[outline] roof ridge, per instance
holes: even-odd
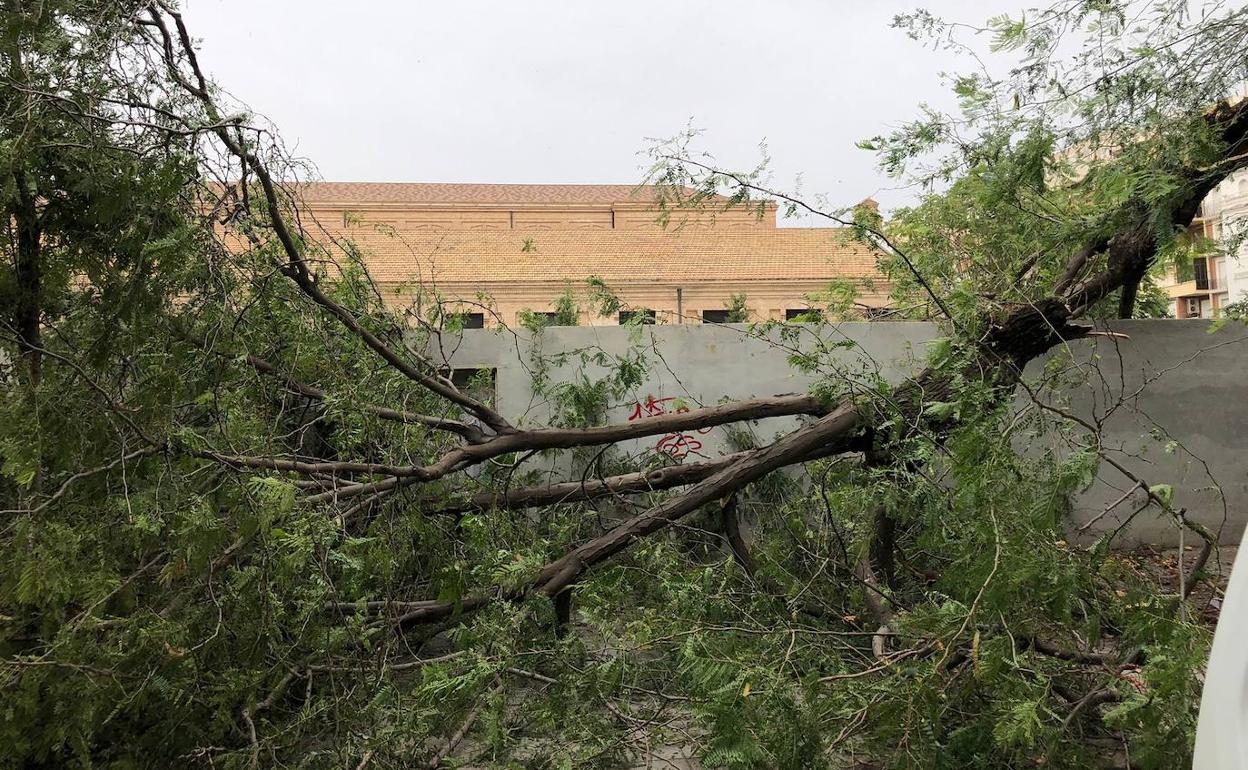
[[[318,180],[316,181],[302,181],[291,183],[299,185],[411,185],[434,186],[529,186],[552,187],[653,187],[657,185],[619,182],[601,183],[526,182],[444,182],[400,180]]]
[[[501,205],[602,205],[651,201],[658,197],[659,185],[630,183],[525,183],[505,182],[469,183],[401,181],[396,182],[344,181],[298,181],[289,183],[307,203],[435,204],[452,205],[463,203]]]

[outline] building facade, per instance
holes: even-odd
[[[1211,318],[1219,316],[1227,305],[1248,299],[1248,245],[1243,236],[1248,230],[1248,172],[1239,172],[1230,176],[1214,189],[1202,203],[1200,210],[1190,229],[1192,236],[1210,240],[1214,247],[1207,255],[1195,256],[1189,270],[1172,270],[1161,283],[1174,302],[1173,311],[1176,318]]]
[[[653,188],[618,185],[550,185],[313,183],[300,186],[302,224],[311,232],[354,244],[386,301],[402,306],[438,300],[449,312],[463,313],[471,326],[517,325],[526,313],[567,320],[568,304],[558,300],[570,290],[579,325],[617,324],[634,312],[661,323],[694,323],[736,320],[743,301],[749,320],[811,318],[833,304],[847,317],[868,318],[887,313],[888,286],[877,269],[876,257],[844,228],[777,228],[775,204],[692,213],[674,212],[662,226]],[[610,317],[593,314],[586,279],[597,276],[625,305]]]

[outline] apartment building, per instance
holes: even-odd
[[[1181,272],[1172,269],[1160,284],[1174,301],[1173,311],[1176,318],[1212,318],[1218,316],[1228,304],[1248,299],[1248,246],[1243,237],[1248,228],[1248,172],[1239,172],[1227,178],[1206,197],[1190,229],[1191,234],[1212,240],[1218,247],[1207,255],[1194,257],[1190,268]]]

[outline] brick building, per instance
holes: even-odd
[[[651,310],[659,323],[694,323],[723,320],[731,296],[744,293],[751,320],[786,319],[827,304],[819,298],[834,280],[851,284],[858,290],[852,315],[872,318],[886,307],[888,287],[880,278],[874,256],[842,228],[777,228],[774,203],[752,212],[742,209],[674,215],[666,229],[658,224],[653,188],[620,185],[554,185],[363,183],[312,183],[300,186],[305,225],[310,219],[328,235],[348,237],[361,248],[369,271],[384,295],[396,303],[410,302],[417,284],[437,293],[469,316],[471,325],[516,324],[523,309],[547,314],[570,283],[582,309],[579,324],[618,324],[620,317],[594,317],[586,310],[584,278],[598,275],[633,311]],[[489,309],[475,306],[480,295],[491,298]]]

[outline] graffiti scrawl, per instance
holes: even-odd
[[[665,434],[655,442],[654,451],[668,455],[674,459],[682,459],[703,449],[704,443],[696,436],[709,434],[713,428],[700,428],[694,433],[681,432]],[[648,395],[644,403],[640,402],[635,403],[634,408],[628,419],[630,422],[651,417],[657,417],[666,414],[689,412],[689,406],[682,402],[677,404],[678,399],[674,397],[656,398],[652,395]]]

